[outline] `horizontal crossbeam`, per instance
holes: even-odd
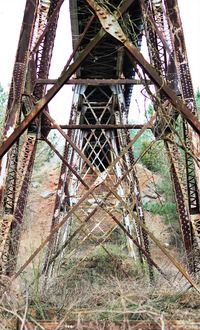
[[[119,124],[83,124],[77,125],[71,124],[67,124],[65,125],[61,125],[59,126],[63,129],[73,129],[71,130],[78,129],[88,130],[93,129],[103,129],[107,130],[114,129],[142,129],[145,124],[121,124],[123,125]],[[53,123],[50,128],[53,129],[57,129],[57,128]],[[150,125],[146,128],[148,129],[152,129],[154,127]]]
[[[136,79],[70,79],[64,84],[75,85],[81,84],[82,85],[98,86],[117,85],[139,85],[152,84],[151,81],[142,80]],[[38,84],[55,85],[57,81],[57,79],[39,79],[35,82]]]

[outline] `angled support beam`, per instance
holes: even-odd
[[[169,86],[157,72],[154,68],[143,56],[139,51],[128,38],[123,31],[117,20],[115,16],[110,14],[107,10],[99,5],[93,0],[85,0],[91,7],[94,11],[98,17],[101,23],[103,28],[111,35],[123,44],[130,54],[138,63],[144,71],[148,76],[160,90],[164,93],[171,103],[182,115],[198,134],[200,134],[200,123],[196,117],[192,114],[188,108],[183,102]]]

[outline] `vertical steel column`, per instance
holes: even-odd
[[[20,119],[22,108],[22,96],[25,89],[26,77],[28,66],[29,55],[33,31],[34,23],[36,16],[37,4],[37,0],[27,0],[21,29],[14,67],[7,107],[3,135],[3,140],[11,135]],[[18,145],[19,141],[17,141],[9,153],[2,158],[0,162],[0,205],[2,208],[2,215],[0,227],[0,245],[3,244],[0,248],[2,253],[1,260],[1,270],[5,272],[9,248],[9,233],[12,228],[13,215],[16,201],[16,189],[18,161],[19,146]],[[9,221],[7,221],[8,215],[9,213]]]
[[[28,196],[29,189],[33,168],[37,144],[37,140],[35,135],[28,134],[24,143],[22,150],[21,156],[22,158],[19,162],[17,190],[18,191],[17,196],[15,208],[13,215],[13,220],[11,225],[9,239],[9,243],[8,258],[6,266],[6,275],[12,276],[15,270],[16,265],[21,233],[22,228],[22,224],[23,218]]]
[[[165,142],[166,150],[167,150],[171,168],[171,174],[173,186],[174,188],[177,207],[180,222],[180,226],[183,238],[183,243],[187,258],[188,268],[190,272],[195,272],[195,265],[193,245],[193,238],[192,233],[191,222],[187,200],[185,182],[182,182],[181,177],[183,174],[184,169],[180,166],[181,162],[179,153],[177,147],[175,143]]]
[[[64,162],[62,162],[58,184],[57,189],[51,226],[51,230],[59,221],[60,215],[63,208],[67,210],[67,209],[71,204],[71,197],[70,199],[71,194],[70,190],[71,172],[66,166]],[[51,240],[48,245],[44,263],[43,271],[47,274],[52,275],[54,264],[51,264],[51,268],[49,270],[49,261],[56,252],[61,242],[59,244],[59,231]],[[75,124],[77,120],[77,112],[79,99],[81,91],[81,85],[77,85],[74,92],[69,122],[71,124]],[[63,156],[72,166],[73,156],[73,152],[72,148],[66,140],[65,143]],[[77,136],[78,131],[68,130],[67,134],[70,139],[74,140],[76,134]]]
[[[43,30],[48,23],[51,17],[55,10],[56,14],[52,21],[49,25],[48,29],[35,54],[32,54],[32,59],[34,60],[36,73],[36,79],[46,79],[48,78],[51,61],[53,50],[59,14],[60,7],[58,7],[58,10],[56,9],[58,4],[59,0],[51,0],[48,5],[48,9],[46,15]],[[34,97],[38,100],[43,97],[46,91],[46,85],[38,84],[36,82],[33,92]],[[41,115],[41,119],[40,128],[42,136],[47,136],[50,130],[48,127],[48,121],[45,116]],[[49,110],[46,108],[47,112]],[[45,9],[44,5],[43,6]]]
[[[168,19],[174,46],[175,58],[178,69],[179,79],[179,83],[183,100],[184,100],[191,112],[197,116],[197,112],[193,87],[189,66],[186,48],[179,9],[177,0],[168,1],[166,0],[165,1],[167,12]],[[191,154],[192,153],[196,154],[199,149],[199,137],[188,124],[184,119],[183,122],[183,127],[185,144],[187,149],[185,152],[187,183],[188,196],[189,208],[193,227],[199,241],[200,236],[200,232],[199,228],[200,218],[199,192],[200,176],[199,168],[196,165]]]
[[[129,199],[133,209],[135,208],[138,216],[141,222],[145,224],[144,211],[142,202],[141,197],[140,187],[135,168],[133,167],[130,175],[131,175],[129,183],[130,189],[130,194]],[[118,116],[118,120],[116,117],[116,124],[127,124],[128,118],[128,110],[126,110],[125,102],[123,92],[121,86],[115,86],[116,92],[119,112]],[[140,227],[134,221],[135,225],[136,232],[139,244],[144,248],[146,252],[150,255],[149,239],[145,231]],[[123,130],[121,135],[121,131],[118,132],[118,137],[121,142],[120,143],[123,149],[130,141],[130,134],[128,130]],[[134,152],[131,147],[128,152],[125,156],[127,166],[133,166],[134,162]],[[153,272],[152,265],[149,264],[149,274],[151,279],[153,279]],[[141,261],[143,257],[139,251],[140,255]]]
[[[33,7],[34,2],[32,0],[32,9],[28,1],[25,10],[25,16],[24,20],[28,20],[30,26],[29,36],[21,49],[21,61],[24,60],[23,77],[19,77],[21,85],[20,98],[19,96],[18,103],[19,111],[23,111],[25,117],[31,110],[33,104],[31,95],[37,98],[41,98],[45,92],[45,88],[39,89],[34,88],[37,76],[43,78],[47,79],[51,60],[59,11],[58,11],[50,25],[42,43],[43,47],[40,47],[40,51],[28,62],[29,58],[29,53],[34,46],[34,42],[37,41],[41,34],[45,25],[56,7],[58,1],[52,1],[48,3],[43,3],[43,1],[37,2],[37,9],[36,5]],[[18,180],[18,194],[17,199],[13,197],[13,208],[12,206],[13,221],[10,227],[10,233],[8,253],[7,257],[8,257],[14,261],[8,267],[7,274],[11,275],[15,269],[16,263],[16,258],[18,250],[20,238],[20,231],[28,194],[30,180],[33,168],[37,142],[36,140],[36,136],[38,129],[38,121],[30,125],[23,148],[22,149],[20,158],[21,162],[18,167],[16,161],[15,170],[15,181]],[[4,199],[4,208],[7,213],[6,203],[8,205],[8,193],[6,193],[6,199]],[[27,28],[27,24],[22,24],[22,35],[26,32]],[[13,181],[10,185],[13,186],[13,196],[16,189]],[[34,16],[30,14],[31,9],[34,10]],[[11,87],[11,95],[13,94],[12,89],[14,85],[14,81]],[[11,177],[8,173],[7,180]],[[26,17],[28,12],[28,19]],[[25,95],[22,97],[23,92]],[[37,10],[35,14],[35,9]]]
[[[37,0],[27,0],[26,3],[24,15],[21,30],[16,56],[13,73],[13,76],[11,84],[6,113],[3,135],[2,139],[5,140],[14,130],[18,121],[20,120],[21,104],[22,95],[24,91],[25,85],[28,60],[33,31],[33,27],[36,13],[37,5]],[[10,161],[10,157],[14,158],[10,162],[14,162],[18,157],[16,153],[17,148],[15,148],[15,153],[13,149],[12,156],[5,155],[1,161],[0,166],[0,203],[1,207],[4,196],[4,188],[5,180],[9,166]],[[14,179],[14,172],[12,175]],[[14,181],[13,184],[14,187]]]
[[[136,228],[135,224],[134,219],[131,218],[127,211],[122,209],[122,210],[124,226],[130,235],[135,236]],[[129,237],[127,237],[127,244],[128,250],[132,258],[133,256],[134,260],[142,259],[141,258],[140,252]],[[118,186],[117,190],[119,195],[123,200],[127,200],[128,199],[126,195],[126,188],[124,183],[122,183]],[[123,169],[121,165],[122,164],[117,163],[115,166],[115,174],[118,182],[123,176]],[[116,142],[116,137],[113,136],[112,139],[113,148],[115,152],[115,158],[118,154],[118,152]],[[138,234],[137,236],[137,240],[140,244],[138,237]],[[130,203],[133,204],[133,202]]]
[[[153,28],[150,21],[148,21],[148,16],[150,16],[155,20],[155,24],[158,30],[164,35],[169,35],[169,29],[167,20],[164,17],[164,9],[162,1],[156,1],[152,0],[151,3],[145,0],[146,6],[146,11],[143,7],[143,14],[147,16],[146,26],[147,40],[150,57],[152,63],[164,79],[162,80],[170,79],[170,83],[172,86],[176,86],[176,72],[172,72],[172,76],[168,76],[169,70],[175,65],[172,65],[174,60],[173,52],[167,54],[165,47],[160,41],[160,39],[156,32]],[[186,252],[188,268],[190,272],[194,272],[193,245],[190,217],[188,207],[188,201],[185,192],[185,187],[182,183],[182,174],[179,169],[181,160],[178,154],[178,149],[176,148],[166,141],[165,145],[168,152],[169,159],[171,166],[171,175],[176,198],[177,208],[179,216],[185,252]],[[162,104],[161,107],[167,104],[167,115],[172,118],[171,122],[172,126],[175,119],[175,115],[173,110],[169,104],[165,101],[166,99],[161,92],[157,92],[159,99]],[[161,125],[162,132],[159,130],[161,134],[161,138],[167,136],[170,132],[173,140],[173,133],[171,133],[171,127],[165,123]],[[158,120],[162,123],[162,113],[158,112],[160,105],[158,104],[154,104],[155,109],[158,113]],[[169,44],[169,49],[173,49],[173,45]],[[171,42],[170,38],[167,42]]]

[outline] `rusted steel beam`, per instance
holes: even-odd
[[[127,40],[124,44],[127,48],[131,55],[137,60],[140,65],[148,75],[166,96],[174,107],[174,108],[178,110],[186,120],[199,135],[200,135],[200,123],[198,119],[191,113],[189,109],[184,103],[169,86],[164,81],[153,67],[145,60],[143,56],[137,49],[133,44],[128,41]]]
[[[183,238],[183,243],[186,254],[187,262],[187,266],[190,273],[195,273],[194,255],[193,246],[192,231],[192,227],[189,213],[188,204],[184,192],[184,188],[180,178],[182,174],[179,168],[179,161],[177,158],[179,157],[178,150],[176,145],[166,141],[165,144],[168,153],[169,161],[170,159],[171,174],[175,196],[176,200],[177,210],[179,214],[180,226]]]
[[[193,243],[190,216],[188,208],[188,203],[184,183],[182,181],[182,170],[180,157],[177,147],[165,141],[165,146],[168,155],[170,166],[172,183],[173,185],[177,209],[179,217],[179,220],[182,236],[183,245],[186,256],[185,260],[190,273],[194,273],[195,269],[194,265],[193,248]],[[149,17],[155,20],[155,23],[163,33],[169,36],[170,32],[168,24],[164,24],[164,14],[162,0],[153,6],[147,1],[142,1],[143,7],[147,6],[145,13],[148,18],[145,23],[145,27],[147,39],[147,44],[151,63],[157,70],[164,79],[168,79],[168,71],[170,66],[171,60],[167,61],[165,45],[160,40],[160,35],[158,35],[158,28],[154,31],[151,24],[148,23]],[[166,101],[166,97],[157,88],[157,96],[164,107],[167,107],[167,112],[168,114],[172,113],[172,117],[174,111]],[[159,113],[159,106],[155,101],[154,108],[158,117],[160,131],[164,132],[165,122],[162,126],[162,117]],[[171,84],[175,86],[176,76],[171,79]],[[175,134],[171,133],[172,140]],[[171,57],[175,55],[171,51]],[[170,42],[171,49],[173,49],[173,47]],[[168,130],[171,131],[170,125]],[[167,134],[169,137],[169,132]],[[166,136],[165,132],[164,136]]]
[[[63,129],[73,129],[71,130],[78,129],[88,130],[95,129],[102,129],[106,130],[115,129],[142,129],[145,124],[86,124],[74,125],[76,124],[62,125],[61,123],[60,127]],[[53,123],[51,126],[51,129],[55,129],[57,128]],[[151,127],[150,124],[148,128],[147,126],[147,129],[153,129],[153,124]]]
[[[28,135],[24,144],[24,148],[22,149],[21,162],[19,161],[18,177],[19,176],[17,183],[16,203],[13,215],[13,219],[9,236],[9,247],[7,259],[6,272],[7,275],[12,276],[15,270],[17,262],[17,256],[18,254],[21,235],[23,219],[26,205],[28,196],[29,189],[33,168],[36,151],[37,145],[37,141],[35,136]]]
[[[50,25],[51,25],[53,21],[56,17],[64,1],[65,0],[62,0],[58,1],[57,5],[49,19],[47,24],[42,33],[39,37],[31,52],[31,56],[33,56],[38,49],[42,41],[49,30],[50,29]]]
[[[16,198],[17,178],[18,159],[19,157],[19,141],[17,141],[12,148],[9,157],[9,167],[6,178],[5,183],[4,190],[1,190],[4,192],[3,197],[4,197],[2,202],[3,206],[3,211],[7,214],[13,214],[15,203]]]
[[[180,14],[177,0],[171,1],[165,1],[166,5],[167,12],[167,16],[169,21],[169,25],[171,32],[172,38],[174,45],[174,52],[180,78],[180,84],[183,98],[191,112],[197,116],[197,111],[194,92],[193,88],[192,79],[190,72],[186,47]],[[198,149],[199,142],[197,138],[193,133],[190,128],[184,120],[183,124],[184,138],[186,147],[189,152],[185,154],[187,179],[188,197],[190,212],[191,215],[195,215],[195,220],[200,219],[199,191],[198,186],[200,182],[200,177],[199,168],[195,164],[191,153],[195,154]]]
[[[141,0],[141,5],[144,12],[143,14],[147,20],[147,21],[149,21],[144,23],[148,25],[148,22],[150,23],[153,30],[152,32],[155,31],[155,32],[159,38],[162,42],[163,45],[165,49],[169,55],[170,57],[171,55],[171,51],[170,46],[167,42],[166,40],[166,36],[164,35],[163,31],[161,31],[158,27],[156,23],[155,18],[150,10],[148,10],[148,1]]]
[[[132,185],[130,184],[131,185],[130,189],[132,189],[132,194],[134,195],[135,194],[137,214],[141,222],[146,223],[144,209],[141,196],[140,186],[138,178],[136,172],[135,168],[133,166],[132,177]],[[145,250],[148,255],[151,256],[149,239],[147,234],[143,229],[138,226],[137,226],[139,230],[141,242],[144,247]],[[131,165],[135,164],[134,157],[134,152],[133,148],[128,149],[128,153]],[[147,260],[149,267],[149,273],[150,281],[154,281],[154,275],[152,266],[147,259]],[[126,131],[126,144],[130,144],[130,136],[129,132]],[[133,199],[132,195],[129,199]],[[130,200],[130,203],[134,201]]]
[[[49,25],[48,30],[44,38],[39,46],[38,50],[35,56],[35,62],[36,78],[47,79],[49,74],[50,67],[56,33],[60,7],[57,8],[59,0],[52,0],[49,7],[46,19],[47,23],[56,10],[56,13],[53,19]],[[41,99],[45,95],[46,91],[46,85],[42,85],[34,84],[34,90],[31,92],[36,100]],[[40,121],[41,121],[40,128],[41,126],[41,134],[47,136],[49,132],[48,125],[47,127],[48,122],[45,116],[41,115]],[[46,107],[46,111],[48,111],[48,107]]]
[[[4,136],[7,136],[7,131],[11,131],[15,128],[16,122],[18,119],[19,113],[21,106],[21,97],[23,92],[24,92],[26,73],[28,58],[33,31],[35,17],[36,12],[37,0],[27,0],[26,3],[22,25],[21,30],[15,62],[14,66],[11,86],[8,101],[4,130]]]
[[[44,139],[49,146],[60,159],[61,159],[62,163],[60,174],[57,191],[52,220],[51,226],[51,230],[59,223],[60,215],[60,211],[62,195],[62,190],[64,191],[66,183],[68,185],[69,183],[66,177],[66,168],[68,168],[70,172],[74,174],[80,183],[82,183],[84,187],[85,187],[88,191],[89,187],[86,183],[76,171],[72,165],[68,162],[68,158],[69,142],[68,144],[66,140],[64,153],[63,157],[59,152],[45,136]],[[49,242],[46,254],[43,268],[42,273],[47,273],[48,272],[50,267],[58,255],[57,250],[56,238],[58,234],[59,233],[55,233],[55,234]],[[52,260],[51,256],[53,255],[54,256],[53,260]],[[62,251],[63,249],[59,250]],[[70,238],[71,240],[71,235]]]
[[[177,0],[172,0],[168,1],[164,0],[167,11],[167,15],[172,38],[174,46],[174,52],[177,68],[178,66],[178,71],[180,75],[180,82],[182,93],[183,98],[192,113],[197,114],[195,98],[190,70],[188,60],[187,52],[184,37],[182,25],[179,9],[178,2]]]
[[[111,35],[123,44],[126,48],[135,61],[136,60],[141,67],[148,76],[154,83],[165,95],[171,103],[182,115],[198,134],[200,134],[200,123],[196,117],[192,114],[188,108],[184,103],[169,86],[165,81],[158,73],[154,67],[149,63],[124,33],[118,22],[116,18],[112,15],[104,8],[99,5],[93,0],[85,0],[92,8],[96,13],[104,29]]]
[[[67,165],[69,161],[71,164],[70,149],[70,145],[68,144],[66,140],[65,143],[63,155],[62,164],[60,169],[60,173],[58,182],[56,195],[55,199],[54,208],[51,224],[51,230],[59,221],[61,213],[61,209],[64,203],[66,202],[65,209],[69,208],[70,204],[70,196],[67,200],[63,200],[63,195],[66,194],[66,190],[68,195],[69,197],[69,187],[70,182],[69,177],[72,173]],[[50,257],[56,253],[57,249],[58,241],[57,239],[58,233],[56,233],[53,238],[49,241],[46,253],[44,262],[43,271],[46,275],[50,273],[50,269],[51,269],[51,274],[53,270],[53,265],[52,261],[50,264]],[[72,123],[78,106],[75,101],[73,104],[75,105],[71,107],[70,119],[68,123]],[[68,134],[72,139],[73,133],[72,129]],[[60,155],[59,153],[58,158]]]
[[[22,93],[24,92],[27,67],[31,41],[33,32],[33,27],[36,15],[37,0],[27,0],[26,3],[24,14],[19,41],[15,60],[12,78],[5,118],[5,124],[4,124],[2,141],[6,140],[14,130],[17,122],[19,118],[21,109],[21,103]],[[9,169],[10,159],[9,155],[0,161],[0,206],[4,197],[4,188],[6,176],[8,169]]]
[[[76,79],[72,79],[68,80],[65,84],[74,85],[80,84],[92,86],[98,86],[117,85],[128,85],[126,84],[135,85],[141,85],[152,84],[152,82],[150,81],[135,79],[95,79],[97,78],[91,79],[82,79],[78,78]],[[55,84],[57,80],[55,79],[39,79],[35,82],[38,84],[42,84],[53,85]]]
[[[129,193],[127,199],[132,207],[133,210],[136,210],[138,216],[141,222],[145,223],[144,209],[142,203],[140,190],[139,181],[137,177],[136,171],[133,165],[135,163],[134,158],[134,150],[132,145],[125,156],[125,161],[124,168],[131,166],[133,166],[133,170],[127,177],[129,181]],[[118,125],[122,124],[127,123],[126,108],[125,100],[123,91],[121,85],[116,88],[118,108],[119,114],[116,110],[115,115],[115,120]],[[150,257],[150,250],[148,238],[147,234],[134,222],[135,231],[137,236],[138,241]],[[130,143],[131,138],[130,137],[130,133],[127,128],[122,130],[118,132],[119,145],[123,148]],[[149,268],[149,275],[151,281],[154,277],[153,272],[152,265],[148,262]],[[139,249],[139,257],[142,263],[144,258]]]

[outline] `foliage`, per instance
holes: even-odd
[[[155,190],[158,195],[158,196],[162,196],[162,200],[149,202],[144,205],[145,209],[154,214],[158,214],[164,217],[165,223],[167,224],[171,223],[176,223],[178,219],[178,215],[176,207],[175,198],[171,180],[170,173],[168,168],[169,166],[168,161],[166,155],[163,150],[163,148],[160,148],[160,152],[160,153],[156,155],[157,159],[157,164],[153,165],[159,174],[160,178],[159,182],[155,185]],[[160,158],[158,156],[159,154]],[[162,143],[160,146],[161,147]]]
[[[141,152],[141,146],[144,141],[151,141],[153,139],[153,135],[151,131],[150,130],[146,130],[139,139],[135,142],[133,146],[134,154],[135,158],[138,158]],[[140,130],[133,129],[135,130],[131,130],[131,139],[133,139],[135,135],[136,136],[139,131]]]
[[[5,107],[7,100],[7,93],[6,93],[0,83],[0,109],[6,108]]]
[[[150,120],[151,116],[152,117],[154,110],[153,105],[151,104],[149,104],[146,111],[145,110],[145,115],[147,120]]]
[[[163,155],[163,151],[162,153],[163,147],[163,143],[162,141],[158,141],[151,147],[148,150],[143,156],[141,160],[142,164],[148,169],[153,172],[158,172],[161,170]],[[145,152],[145,151],[149,146],[149,142],[148,140],[144,140],[141,145],[141,154]]]
[[[200,90],[198,87],[196,94],[196,102],[198,115],[199,119],[200,117]]]
[[[160,179],[158,183],[155,184],[155,192],[159,195],[157,196],[162,196],[162,201],[155,201],[149,202],[144,204],[144,208],[150,212],[154,214],[158,214],[164,217],[166,224],[177,222],[178,217],[175,200],[169,169],[169,164],[163,141],[160,140],[155,142],[148,150],[145,154],[145,152],[151,143],[155,138],[150,130],[146,130],[144,133],[137,141],[134,145],[134,154],[136,158],[143,153],[144,153],[140,161],[146,168],[152,172],[160,175]],[[138,133],[132,132],[132,137]],[[149,107],[148,111],[152,111],[152,107]]]
[[[172,202],[157,203],[156,203],[149,202],[144,205],[145,209],[154,214],[158,214],[164,217],[166,225],[167,224],[176,222],[177,218],[178,214],[177,216],[176,204]]]
[[[5,113],[6,104],[8,96],[7,91],[6,93],[2,86],[0,83],[0,129],[2,129],[4,121]]]

